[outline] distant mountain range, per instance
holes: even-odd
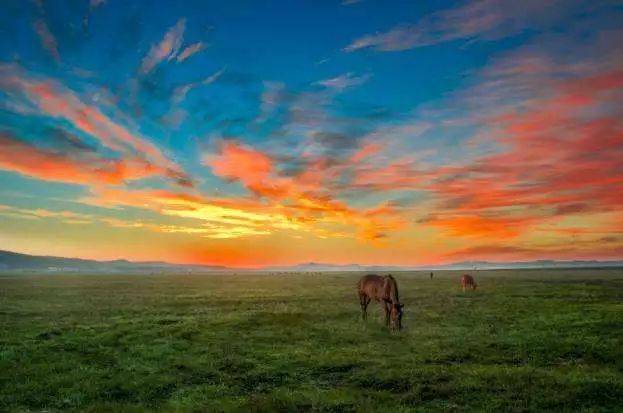
[[[101,261],[73,258],[46,256],[36,256],[0,250],[0,272],[16,271],[57,272],[128,273],[146,274],[151,273],[197,273],[243,271],[252,271],[243,269],[220,266],[181,264],[174,264],[163,262],[133,262],[125,260]],[[420,270],[463,270],[486,269],[509,269],[522,268],[526,269],[549,268],[604,268],[623,267],[623,260],[611,261],[584,260],[572,261],[538,260],[525,262],[504,262],[466,261],[443,265],[423,266],[364,266],[356,264],[340,265],[312,262],[289,266],[269,266],[253,270],[268,272],[304,272],[359,271],[378,272]]]
[[[101,261],[73,258],[46,256],[36,256],[0,250],[0,271],[35,271],[58,272],[76,272],[135,273],[177,273],[219,271],[227,271],[228,267],[216,266],[174,264],[163,262],[133,262],[125,260]]]

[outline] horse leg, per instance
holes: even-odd
[[[389,327],[390,325],[390,318],[391,304],[387,302],[384,302],[385,315],[386,327]]]
[[[368,297],[364,294],[360,294],[360,302],[362,313],[362,319],[365,320],[367,319],[367,308],[369,301]]]
[[[360,306],[362,315],[362,319],[366,320],[365,319],[364,301],[365,297],[365,296],[361,294],[359,294],[360,302]]]
[[[367,308],[372,299],[370,297],[366,297],[365,299],[365,303],[364,308],[365,319],[367,319]]]

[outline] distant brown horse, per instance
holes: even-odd
[[[461,277],[461,285],[464,292],[467,290],[465,289],[471,289],[472,291],[476,290],[477,286],[473,277],[469,275],[465,274]]]
[[[386,326],[401,329],[401,322],[404,304],[400,304],[397,284],[395,279],[391,275],[383,276],[374,275],[370,274],[365,276],[360,279],[357,285],[363,319],[367,320],[367,307],[372,299],[382,302],[385,310],[386,320]]]

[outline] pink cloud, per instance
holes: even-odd
[[[205,49],[206,45],[201,42],[197,42],[184,48],[181,53],[177,56],[177,62],[180,63],[184,61],[195,54]]]
[[[43,18],[39,18],[34,22],[33,26],[41,41],[43,48],[49,53],[56,63],[60,63],[60,56],[58,51],[58,47],[56,39],[50,30],[47,24]]]
[[[139,71],[144,74],[148,73],[154,69],[159,63],[165,60],[170,60],[176,57],[182,45],[185,28],[185,19],[182,18],[178,20],[175,26],[171,27],[160,42],[151,46],[150,50],[143,60]]]

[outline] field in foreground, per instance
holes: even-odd
[[[481,271],[475,274],[480,287],[476,293],[461,293],[456,272],[437,272],[432,282],[426,273],[395,273],[405,307],[404,330],[396,335],[384,329],[381,306],[372,302],[368,322],[361,322],[355,284],[361,274],[168,276],[0,275],[0,411],[54,410],[105,411],[173,410],[178,411],[428,411],[445,410],[504,411],[566,410],[619,411],[623,408],[623,270]]]

